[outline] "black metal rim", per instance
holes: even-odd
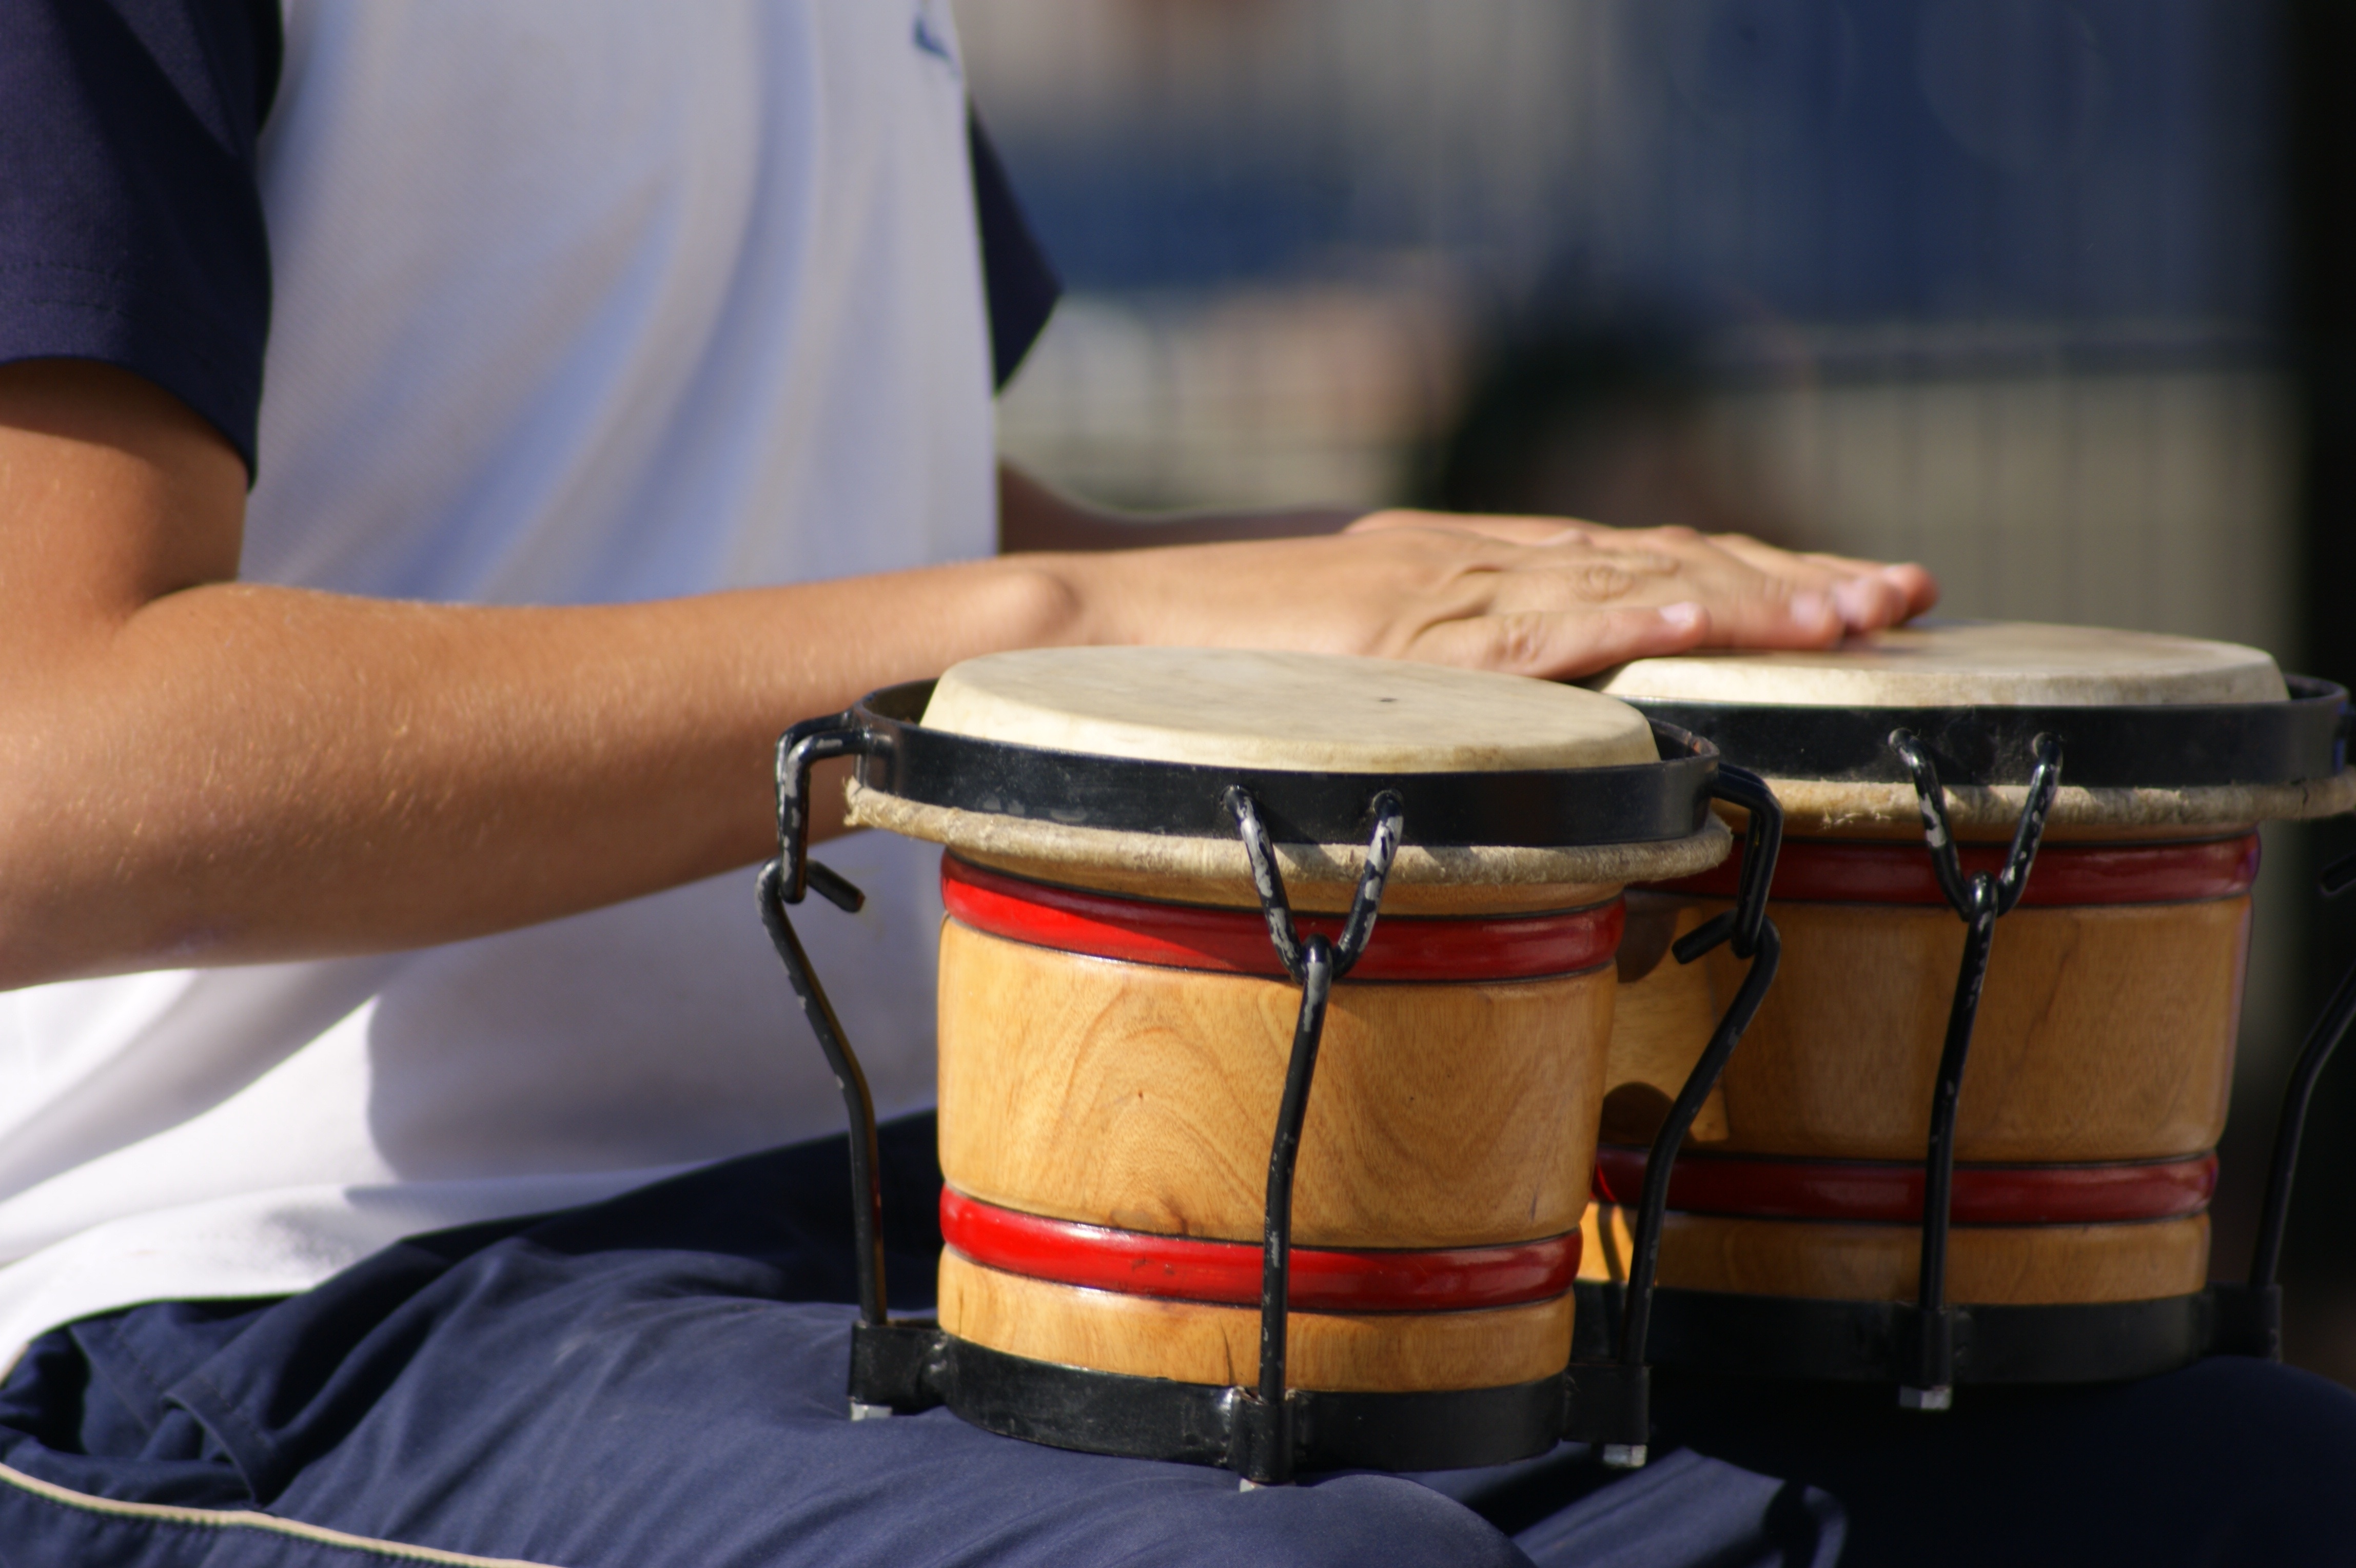
[[[967,1341],[930,1325],[894,1324],[884,1332],[909,1340],[905,1409],[938,1402],[983,1430],[1050,1446],[1119,1456],[1237,1467],[1239,1445],[1251,1441],[1246,1412],[1255,1398],[1244,1389],[1101,1371],[1038,1361]],[[1496,1465],[1546,1452],[1562,1438],[1565,1427],[1566,1381],[1559,1376],[1514,1385],[1462,1391],[1381,1393],[1294,1390],[1290,1395],[1293,1469],[1426,1470]]]
[[[858,775],[862,785],[916,803],[1078,827],[1169,836],[1234,840],[1237,827],[1225,798],[1237,785],[1249,791],[1272,841],[1293,843],[1344,843],[1364,840],[1371,824],[1370,802],[1380,789],[1397,793],[1404,809],[1404,843],[1430,846],[1569,847],[1673,841],[1703,831],[1719,758],[1717,747],[1659,718],[1652,724],[1662,761],[1589,768],[1388,774],[1340,773],[1215,767],[1113,757],[985,740],[926,728],[919,722],[934,682],[919,681],[873,692],[850,714],[862,734]]]
[[[1814,1380],[1897,1383],[1905,1381],[1908,1304],[1779,1297],[1655,1287],[1648,1359],[1656,1366],[1701,1372]],[[2125,1303],[2022,1305],[1954,1305],[1954,1380],[1962,1385],[2094,1383],[2132,1380],[2177,1369],[2210,1352],[2216,1312],[2209,1292]],[[1607,1349],[1622,1287],[1583,1281],[1577,1285],[1577,1353],[1594,1356]]]
[[[1853,707],[1711,703],[1635,697],[1624,699],[1655,719],[1714,742],[1727,759],[1770,778],[1904,784],[1910,774],[1888,744],[1892,730],[1906,729],[1917,736],[1946,785],[2026,784],[2036,768],[2035,739],[2042,733],[2058,737],[2068,757],[2067,784],[2088,788],[2184,788],[2282,785],[2330,777],[2344,768],[2350,710],[2347,689],[2325,681],[2292,674],[2287,701],[2226,704]]]

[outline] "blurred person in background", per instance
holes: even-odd
[[[1663,313],[1629,310],[1614,314],[1555,310],[1506,315],[1477,337],[1470,380],[1453,419],[1420,458],[1419,502],[1443,511],[1571,516],[1626,528],[1680,526],[1708,533],[1739,533],[1788,547],[1795,532],[1763,475],[1748,470],[1710,423],[1701,338]]]

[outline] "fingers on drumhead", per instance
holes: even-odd
[[[1826,647],[1838,640],[1850,628],[1832,593],[1811,587],[1794,592],[1771,591],[1713,597],[1706,601],[1711,621],[1708,646],[1719,648],[1809,649]]]
[[[1830,596],[1847,628],[1857,630],[1870,629],[1891,624],[1904,618],[1907,596],[1899,585],[1876,575],[1844,575],[1834,583]]]
[[[1879,568],[1880,574],[1905,594],[1907,601],[1906,616],[1920,615],[1933,607],[1939,600],[1940,591],[1936,580],[1927,569],[1916,563],[1902,563]]]
[[[1564,611],[1526,610],[1469,618],[1435,625],[1418,639],[1411,656],[1441,663],[1548,679],[1573,679],[1637,659],[1689,651],[1709,639],[1712,623],[1708,612],[1697,603],[1681,602],[1663,607],[1634,607]]]

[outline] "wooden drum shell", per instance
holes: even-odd
[[[1960,1166],[2073,1166],[2189,1159],[2213,1148],[2226,1114],[2248,937],[2254,839],[2137,843],[2154,863],[2230,862],[2228,873],[2185,886],[2211,896],[2131,902],[2039,902],[2038,875],[2067,875],[2076,845],[2048,846],[2025,902],[1998,921],[1958,1108],[1955,1155]],[[1828,1161],[1920,1162],[1964,935],[1962,921],[1943,904],[1786,897],[1782,875],[1770,910],[1784,940],[1782,972],[1687,1144],[1695,1154]],[[1951,1300],[1965,1303],[2049,1304],[2131,1300],[2198,1292],[2206,1282],[2206,1214],[2084,1224],[1954,1224],[1949,1269]],[[1665,1229],[1659,1283],[1669,1287],[1833,1299],[1912,1299],[1920,1238],[1912,1224],[1738,1213],[1672,1213]],[[1644,962],[1664,942],[1727,907],[1725,900],[1692,892],[1633,892],[1604,1119],[1605,1142],[1639,1144],[1694,1058],[1691,1022],[1723,1004],[1740,975],[1722,951],[1692,967]],[[1611,1277],[1597,1230],[1617,1211],[1591,1210],[1583,1277]],[[1920,843],[1885,849],[1929,864]]]
[[[940,959],[939,1131],[942,1170],[953,1192],[1002,1209],[1151,1236],[1209,1239],[1257,1248],[1261,1239],[1269,1151],[1301,993],[1287,979],[1129,961],[1012,940],[948,918]],[[1615,983],[1609,963],[1580,972],[1497,982],[1343,981],[1333,989],[1295,1179],[1294,1248],[1463,1249],[1576,1236],[1588,1198]],[[1258,1307],[1092,1288],[1005,1272],[958,1253],[953,1235],[939,1280],[941,1324],[960,1337],[1033,1359],[1197,1382],[1248,1383],[1257,1364]],[[1568,1360],[1571,1310],[1567,1281],[1550,1299],[1464,1311],[1343,1313],[1292,1309],[1288,1375],[1294,1386],[1373,1391],[1499,1386],[1554,1374]]]
[[[1132,1375],[1248,1388],[1258,1380],[1260,1322],[1258,1307],[1209,1305],[1069,1286],[990,1269],[945,1250],[939,1278],[939,1321],[963,1338],[1030,1359]],[[1559,1374],[1569,1359],[1573,1297],[1567,1294],[1516,1306],[1450,1312],[1341,1314],[1293,1311],[1288,1321],[1287,1386],[1342,1391],[1408,1391],[1506,1386]]]
[[[1957,1159],[1965,1162],[2129,1161],[2192,1154],[2213,1146],[2226,1117],[2249,925],[2249,898],[2245,896],[2187,904],[2017,908],[1998,923],[1956,1118]],[[1777,901],[1770,908],[1784,943],[1780,975],[1727,1068],[1711,1114],[1695,1127],[1692,1146],[1743,1153],[1873,1160],[1920,1159],[1928,1135],[1930,1101],[1965,935],[1962,922],[1945,908]],[[1694,967],[1665,961],[1622,992],[1608,1073],[1611,1090],[1642,1083],[1672,1099],[1697,1054],[1692,1021],[1715,1015],[1741,978],[1741,965],[1720,949]],[[1676,897],[1670,913],[1679,935],[1729,906],[1719,900]]]

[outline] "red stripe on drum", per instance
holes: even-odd
[[[946,1243],[973,1262],[1011,1273],[1078,1287],[1215,1305],[1258,1305],[1260,1300],[1262,1249],[1259,1244],[1146,1233],[1023,1214],[944,1187],[939,1209]],[[1345,1250],[1292,1247],[1288,1294],[1293,1310],[1329,1312],[1428,1312],[1502,1307],[1551,1299],[1569,1290],[1577,1276],[1581,1238],[1577,1231],[1525,1243],[1426,1251]]]
[[[944,854],[941,890],[948,915],[973,929],[1039,947],[1169,968],[1285,978],[1260,912],[1153,901],[1046,885],[997,873]],[[1593,969],[1613,959],[1624,925],[1624,906],[1616,898],[1586,908],[1534,915],[1449,918],[1382,916],[1351,981],[1471,983],[1543,978]],[[1301,937],[1315,933],[1338,940],[1342,916],[1295,915]]]
[[[2259,867],[2259,840],[2255,833],[2238,838],[2179,843],[2088,846],[2048,843],[2040,848],[2022,898],[2029,905],[2070,906],[2185,902],[2240,896],[2251,890]],[[1770,897],[1785,900],[1944,905],[1927,847],[1920,840],[1899,843],[1785,839],[1782,848]],[[1688,878],[1655,885],[1664,890],[1730,899],[1735,894],[1740,859],[1740,851],[1717,868]],[[1960,850],[1964,874],[2001,872],[2007,850],[2004,845],[1966,845]]]
[[[2168,1161],[2093,1165],[1955,1165],[1951,1205],[1952,1222],[1971,1225],[2090,1224],[2163,1219],[2197,1214],[2207,1207],[2218,1178],[2215,1155]],[[1791,1160],[1681,1153],[1673,1169],[1666,1207],[1676,1210],[1729,1217],[1914,1223],[1922,1218],[1923,1170],[1920,1164]],[[1594,1195],[1601,1202],[1633,1205],[1642,1190],[1649,1151],[1627,1146],[1599,1146]]]

